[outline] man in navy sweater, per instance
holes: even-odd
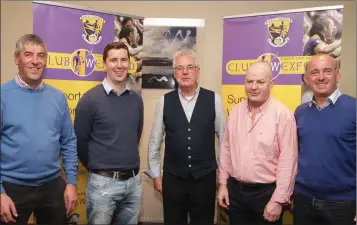
[[[356,207],[356,99],[347,95],[341,93],[337,85],[340,79],[340,73],[336,60],[327,55],[316,55],[311,58],[311,60],[306,63],[304,80],[309,86],[313,93],[313,97],[310,101],[299,106],[295,113],[297,123],[299,144],[298,172],[296,180],[293,212],[294,216],[294,225],[328,224],[349,225],[354,223]]]
[[[66,217],[75,206],[77,195],[76,187],[77,165],[76,139],[65,95],[58,90],[42,82],[46,63],[47,55],[45,43],[41,38],[33,34],[26,34],[17,41],[14,57],[15,63],[18,67],[18,75],[12,80],[1,86],[1,156],[0,160],[1,166],[0,176],[1,202],[1,222],[6,223],[27,224],[30,216],[34,211],[38,224],[64,224]],[[66,185],[61,175],[60,153],[66,172]]]
[[[141,96],[129,89],[126,84],[130,64],[129,50],[124,42],[108,43],[103,52],[103,59],[106,76],[102,83],[93,88],[83,95],[77,105],[74,125],[78,141],[78,153],[80,161],[90,170],[86,193],[87,218],[89,224],[111,224],[112,217],[117,224],[137,224],[141,205],[142,193],[142,186],[139,171],[140,164],[138,147],[143,127],[143,102]]]

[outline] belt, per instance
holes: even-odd
[[[277,184],[275,183],[247,183],[241,182],[237,180],[233,179],[234,183],[238,186],[240,190],[246,190],[250,191],[259,190],[271,187],[273,187]]]
[[[136,169],[125,171],[115,171],[97,170],[91,170],[91,172],[96,174],[115,179],[122,180],[127,180],[137,175],[139,171],[139,168],[136,168]]]

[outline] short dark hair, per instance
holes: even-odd
[[[128,55],[128,59],[130,59],[130,55],[129,50],[127,46],[124,42],[120,41],[119,42],[115,42],[107,44],[104,49],[103,56],[103,62],[106,62],[107,56],[108,58],[108,53],[111,49],[115,49],[119,50],[120,49],[124,49],[126,50]]]

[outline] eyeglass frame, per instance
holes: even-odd
[[[178,66],[174,68],[174,71],[177,72],[182,73],[184,70],[186,68],[188,72],[194,72],[195,70],[195,69],[199,68],[198,66],[193,64],[190,64],[186,66]],[[192,68],[189,68],[190,67]]]

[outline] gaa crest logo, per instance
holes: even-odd
[[[102,18],[98,16],[92,15],[84,15],[80,17],[82,25],[84,30],[84,34],[82,36],[85,41],[90,44],[98,44],[102,39],[101,34],[103,26],[105,22],[106,21]]]
[[[279,18],[274,18],[266,21],[265,24],[267,26],[269,37],[268,42],[271,46],[276,47],[283,47],[289,40],[288,34],[290,26],[293,22],[292,19],[284,17],[277,17]]]

